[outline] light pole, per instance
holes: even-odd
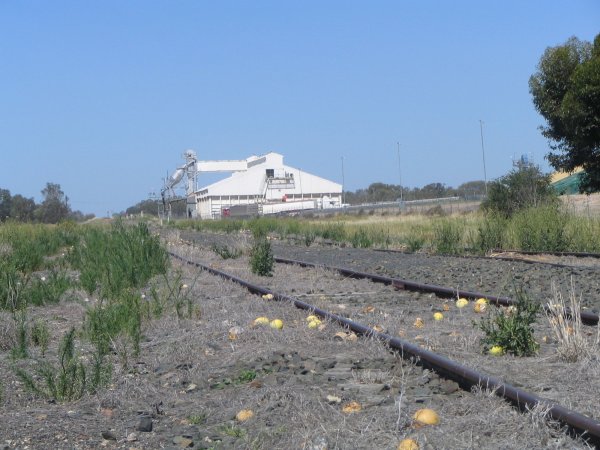
[[[404,201],[403,200],[403,189],[402,185],[401,166],[400,149],[400,145],[398,141],[397,143],[398,165],[399,172],[399,176],[400,196],[400,202]]]
[[[484,176],[484,180],[485,192],[486,198],[488,194],[487,179],[486,169],[485,156],[484,146],[483,129],[483,121],[479,119],[480,125],[481,140],[482,154],[483,162]]]
[[[342,205],[343,205],[345,201],[344,194],[345,183],[344,164],[344,158],[345,157],[341,156],[341,161],[342,179]]]

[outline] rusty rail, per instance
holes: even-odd
[[[440,296],[446,296],[453,297],[458,296],[473,299],[482,298],[486,298],[490,303],[503,306],[513,306],[517,303],[514,299],[485,294],[478,292],[456,289],[395,278],[353,270],[348,268],[330,266],[278,257],[273,258],[278,263],[292,264],[301,266],[314,268],[319,267],[336,271],[345,276],[358,279],[368,279],[374,282],[382,283],[393,286],[398,289],[423,292],[433,293]],[[597,314],[582,310],[580,312],[582,322],[587,325],[596,325],[600,319]],[[566,314],[571,316],[571,311],[567,309]],[[543,307],[549,312],[551,312],[547,305]]]

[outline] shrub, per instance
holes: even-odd
[[[496,212],[508,217],[523,209],[557,203],[557,194],[550,184],[550,176],[543,174],[537,166],[530,166],[512,170],[506,175],[488,184],[488,195],[482,204],[482,209],[488,212]]]
[[[511,353],[517,356],[529,356],[533,355],[537,352],[539,345],[534,338],[534,331],[532,327],[536,320],[537,315],[540,309],[540,305],[534,301],[521,289],[515,289],[517,298],[515,308],[511,308],[504,310],[500,309],[496,309],[475,325],[483,331],[485,335],[481,340],[485,352],[495,346],[500,346],[507,352]]]
[[[443,219],[435,224],[433,229],[434,233],[434,246],[437,253],[444,254],[460,254],[463,250],[461,246],[462,242],[462,236],[464,229],[464,224],[450,219]]]
[[[80,284],[90,295],[100,288],[100,298],[116,298],[125,290],[129,288],[138,288],[144,285],[156,274],[165,273],[168,266],[168,255],[160,243],[159,237],[151,235],[145,223],[140,223],[136,226],[126,227],[119,220],[107,231],[95,228],[88,229],[84,235],[81,244],[73,249],[69,254],[69,259],[73,267],[80,271]]]
[[[130,291],[121,294],[120,298],[105,305],[101,303],[94,308],[87,311],[84,323],[84,332],[90,340],[96,347],[99,355],[104,356],[109,352],[112,340],[121,334],[125,334],[131,338],[134,350],[134,355],[138,355],[140,349],[139,345],[141,338],[142,310],[139,295]]]
[[[482,222],[478,225],[475,240],[475,249],[480,253],[484,254],[494,249],[503,247],[504,234],[508,222],[504,216],[500,214],[491,212],[485,215]]]
[[[251,250],[250,259],[250,266],[252,273],[262,276],[272,276],[274,261],[270,243],[265,236],[255,238],[255,241]]]
[[[58,303],[65,292],[71,287],[72,283],[71,281],[64,272],[58,272],[53,270],[43,279],[35,277],[32,279],[24,294],[29,304],[40,306],[50,303]]]
[[[570,239],[567,232],[567,225],[569,221],[568,215],[555,206],[543,206],[520,211],[515,214],[512,221],[511,228],[517,246],[520,250],[531,251],[568,251],[570,248]]]
[[[92,369],[92,376],[88,377],[89,371],[80,360],[78,355],[75,351],[75,331],[73,327],[64,337],[59,347],[58,358],[58,366],[47,362],[40,363],[36,370],[36,378],[21,368],[16,368],[16,374],[24,384],[26,389],[38,395],[58,401],[72,401],[81,398],[85,392],[95,392],[97,388],[109,381],[110,368],[102,364],[102,358],[95,357]],[[37,383],[40,378],[43,384]]]

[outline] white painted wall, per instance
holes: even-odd
[[[253,156],[247,159],[247,170],[232,173],[230,177],[204,187],[197,192],[197,212],[202,219],[219,217],[222,208],[237,204],[243,204],[261,202],[265,199],[267,204],[284,203],[283,198],[287,196],[287,201],[300,201],[306,199],[316,199],[321,207],[341,207],[342,185],[337,183],[283,164],[283,155],[273,152],[259,157]],[[267,187],[266,169],[273,169],[275,178]],[[283,178],[293,179],[292,183],[282,182]],[[285,206],[280,210],[287,210]]]

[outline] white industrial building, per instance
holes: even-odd
[[[184,173],[188,173],[187,202],[188,216],[204,219],[211,219],[229,216],[256,214],[260,215],[314,209],[338,208],[342,206],[342,185],[283,164],[283,155],[273,152],[260,156],[251,156],[245,160],[213,161],[197,161],[193,151],[187,151],[184,155],[187,162],[172,175],[163,192],[170,190],[182,179]],[[229,177],[199,189],[195,190],[195,177],[202,172],[232,172]]]

